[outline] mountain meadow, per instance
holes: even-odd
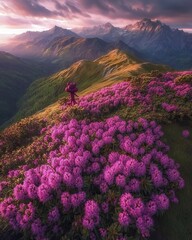
[[[0,59],[0,240],[171,240],[192,240],[192,166],[191,162],[192,148],[192,34],[168,26],[157,20],[153,21],[145,18],[137,23],[123,27],[114,27],[111,23],[78,29],[66,29],[56,26],[48,30],[40,32],[29,31],[12,38],[9,43],[1,46]],[[68,91],[69,84],[73,84],[78,89]]]

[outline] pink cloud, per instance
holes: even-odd
[[[192,16],[192,0],[166,0],[168,1],[160,0],[93,0],[1,0],[0,7],[0,15],[3,14],[2,23],[6,26],[13,27],[13,28],[22,26],[28,28],[35,24],[41,27],[51,27],[54,25],[59,25],[63,27],[80,27],[101,24],[108,21],[117,26],[127,25],[133,21],[141,19],[145,17],[155,19],[159,19],[163,22],[170,24],[171,26],[183,28],[192,28],[191,16]]]

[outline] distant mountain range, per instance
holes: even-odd
[[[56,26],[48,31],[38,32],[27,32],[17,36],[12,39],[11,48],[9,44],[9,46],[4,47],[4,49],[19,57],[30,58],[43,62],[51,63],[53,71],[57,71],[64,68],[68,67],[75,62],[84,59],[89,60],[93,60],[105,54],[114,49],[119,49],[125,51],[134,55],[139,55],[136,50],[130,47],[122,41],[111,42],[109,43],[99,38],[85,38],[81,37],[69,30],[63,29]]]
[[[56,26],[54,26],[54,27],[48,30],[41,32],[35,32],[29,31],[25,33],[18,35],[12,39],[25,42],[28,42],[33,41],[37,43],[38,42],[44,41],[46,38],[48,43],[49,42],[54,39],[61,36],[71,36],[75,37],[79,36],[75,33],[67,29],[64,29],[60,27]]]
[[[86,38],[90,38],[97,37],[110,42],[114,41],[118,41],[124,33],[125,32],[123,28],[115,27],[110,23],[108,21],[108,23],[101,25],[90,27],[78,29],[75,29],[73,30],[81,36]]]
[[[146,18],[132,25],[128,25],[123,28],[118,28],[109,23],[103,25],[97,26],[90,28],[85,28],[78,31],[78,34],[83,37],[97,37],[109,42],[121,40],[122,41],[139,52],[143,58],[153,61],[161,63],[168,64],[173,67],[179,69],[187,69],[192,68],[192,34],[176,29],[172,29],[167,25],[164,24],[159,21],[153,21]]]
[[[88,28],[74,29],[73,31],[56,26],[49,30],[41,32],[27,32],[17,36],[11,40],[11,44],[2,48],[19,57],[31,57],[45,61],[51,57],[58,64],[62,67],[67,67],[71,64],[81,59],[85,59],[92,60],[113,49],[115,48],[110,44],[120,45],[124,44],[124,48],[131,50],[136,56],[148,61],[165,64],[168,64],[172,67],[178,69],[192,69],[192,34],[177,29],[173,29],[157,20],[153,21],[146,18],[132,25],[128,25],[122,28],[115,27],[110,23],[105,24]],[[91,40],[90,38],[95,38]]]
[[[40,32],[33,32],[29,31],[13,38],[11,40],[8,46],[4,46],[4,50],[6,50],[18,56],[23,57],[32,57],[34,58],[41,57],[44,50],[49,43],[53,40],[57,38],[62,36],[63,37],[67,36],[70,37],[78,37],[78,35],[73,32],[72,31],[55,26],[51,29],[46,31]],[[9,48],[9,49],[6,48],[10,47]]]

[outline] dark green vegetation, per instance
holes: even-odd
[[[179,200],[178,204],[172,206],[171,209],[162,216],[159,216],[158,221],[157,228],[152,237],[151,240],[186,240],[192,240],[192,210],[191,206],[192,198],[192,190],[191,192],[192,184],[192,166],[191,162],[192,150],[192,136],[188,139],[183,138],[181,133],[184,129],[188,129],[192,133],[192,121],[184,121],[182,122],[177,122],[170,124],[164,125],[163,129],[165,133],[164,138],[166,142],[170,147],[170,155],[176,162],[180,164],[180,170],[183,177],[185,181],[185,188],[178,193]]]
[[[10,54],[4,52],[0,52],[0,125],[11,117],[16,111],[16,104],[19,99],[25,92],[25,91],[32,81],[37,78],[44,75],[44,69],[41,65],[28,60],[21,59]]]
[[[83,93],[83,94],[91,92],[101,88],[112,84],[120,80],[126,79],[132,76],[136,76],[140,74],[150,72],[154,70],[158,70],[164,72],[170,69],[166,66],[143,62],[137,59],[131,55],[129,55],[122,51],[116,49],[101,57],[93,61],[82,60],[74,64],[69,68],[62,71],[58,72],[47,78],[43,78],[33,82],[19,103],[19,110],[16,115],[13,119],[13,121],[18,120],[24,117],[31,115],[53,103],[62,97],[67,96],[67,93],[63,91],[68,81],[74,81],[78,83],[79,91]]]

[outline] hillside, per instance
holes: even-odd
[[[63,69],[68,67],[72,64],[82,59],[87,60],[94,60],[107,53],[115,49],[123,50],[136,56],[141,56],[138,52],[130,47],[122,41],[116,41],[112,43],[106,42],[101,39],[97,38],[83,38],[74,33],[69,30],[64,29],[57,27],[55,27],[49,30],[41,32],[27,32],[17,36],[12,39],[8,45],[4,49],[16,55],[37,61],[41,64],[49,65],[52,72],[56,72]]]
[[[43,67],[39,64],[35,63],[31,61],[22,59],[5,52],[0,52],[0,125],[11,117],[16,111],[16,104],[19,99],[25,92],[27,88],[33,80],[45,75],[45,67]]]
[[[191,206],[192,197],[191,190],[191,174],[192,168],[190,162],[192,151],[191,145],[192,123],[192,72],[169,72],[164,74],[148,73],[113,84],[98,91],[81,96],[75,106],[71,107],[66,101],[57,103],[40,112],[13,125],[1,132],[0,137],[0,235],[0,239],[13,240],[29,239],[32,235],[33,239],[90,239],[123,239],[178,240],[191,238],[192,211]]]
[[[137,52],[121,41],[113,43],[108,43],[98,38],[91,38],[85,39],[87,38],[67,37],[59,37],[61,38],[56,38],[47,45],[44,49],[42,55],[43,58],[47,59],[52,62],[53,66],[54,67],[59,70],[68,67],[72,64],[80,60],[94,60],[102,56],[115,49],[123,50],[124,51],[128,52],[128,53],[136,56],[139,55]]]
[[[21,57],[38,58],[42,56],[42,53],[44,49],[50,42],[59,37],[67,37],[65,36],[72,37],[78,37],[78,35],[67,29],[64,29],[57,26],[54,27],[48,30],[40,32],[35,32],[29,31],[25,33],[18,35],[11,39],[8,45],[3,47],[5,50],[13,54]]]
[[[2,91],[0,103],[0,110],[1,116],[0,125],[7,120],[9,120],[16,111],[16,106],[19,99],[21,98],[32,81],[41,77],[50,75],[66,68],[75,62],[83,59],[88,60],[94,60],[116,48],[123,50],[132,55],[136,55],[136,51],[130,48],[124,42],[111,43],[107,43],[102,40],[97,38],[89,39],[80,38],[75,35],[71,37],[69,32],[55,28],[54,29],[40,33],[28,33],[20,35],[16,39],[24,42],[29,40],[29,38],[33,38],[34,44],[41,41],[45,42],[46,35],[48,38],[46,44],[40,45],[41,51],[37,48],[33,53],[37,50],[41,57],[37,61],[18,58],[10,54],[3,52],[0,53],[0,69],[1,73],[0,82],[0,91]],[[56,37],[60,34],[67,34],[70,36]],[[23,50],[20,51],[24,53]]]
[[[66,96],[66,93],[64,91],[65,86],[68,81],[74,81],[78,83],[78,87],[81,94],[84,94],[101,88],[109,85],[120,80],[126,79],[131,76],[135,76],[143,73],[152,71],[154,70],[165,71],[168,69],[166,66],[143,62],[128,54],[118,50],[114,50],[99,58],[94,61],[87,61],[83,60],[78,62],[74,64],[69,68],[59,72],[47,78],[43,78],[34,82],[29,88],[27,92],[20,102],[19,106],[19,110],[14,119],[20,119],[23,117],[28,116],[40,110],[53,103],[62,97]]]

